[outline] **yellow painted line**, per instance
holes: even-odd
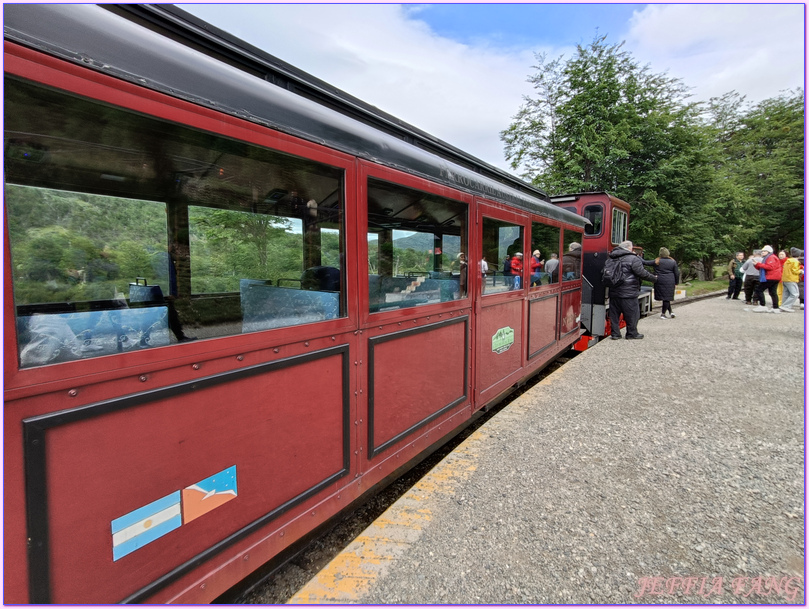
[[[361,604],[363,596],[369,592],[375,581],[384,575],[397,558],[403,556],[412,545],[418,542],[424,529],[429,526],[433,518],[431,504],[439,499],[454,496],[457,490],[477,469],[478,457],[483,446],[489,439],[521,418],[528,409],[535,407],[535,400],[525,394],[512,402],[480,428],[473,433],[398,500],[289,600],[287,604]],[[537,387],[551,383],[550,377],[563,372],[564,366],[538,383]]]
[[[287,602],[291,604],[358,604],[376,580],[385,574],[393,562],[418,541],[423,531],[433,520],[433,512],[429,505],[438,499],[454,495],[459,486],[476,471],[476,459],[483,442],[488,439],[488,434],[477,430],[397,501]]]

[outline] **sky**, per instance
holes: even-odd
[[[571,57],[578,45],[587,46],[596,36],[605,35],[607,44],[622,43],[640,65],[679,79],[692,90],[692,100],[707,100],[735,89],[753,103],[805,86],[805,4],[691,4],[177,4],[183,9],[342,90],[501,169],[510,171],[499,135],[508,126],[532,88],[527,80],[536,64],[536,54]]]

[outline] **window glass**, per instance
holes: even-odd
[[[560,238],[561,229],[536,222],[532,224],[531,253],[529,260],[529,266],[530,287],[536,287],[560,282],[560,264],[561,260],[559,256]]]
[[[562,261],[562,281],[578,280],[581,276],[582,260],[582,234],[574,231],[564,230],[564,241]]]
[[[484,294],[498,293],[522,288],[524,261],[524,230],[522,226],[502,221],[484,217],[482,227],[482,238],[483,254],[481,268],[485,262],[487,270],[485,279],[482,283],[482,289]]]
[[[618,245],[622,242],[626,240],[627,230],[627,213],[614,207],[612,215],[612,229],[611,240],[614,245]]]
[[[461,299],[467,297],[468,277],[467,204],[377,179],[368,179],[368,247],[369,303],[371,312],[375,312]]]
[[[343,205],[343,170],[118,109],[8,78],[5,90],[5,187],[21,365],[27,367],[336,318],[345,315]]]
[[[585,226],[584,233],[587,235],[597,235],[601,234],[604,209],[602,205],[587,205],[583,211],[583,216],[591,222],[591,224]]]

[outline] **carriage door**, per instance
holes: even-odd
[[[478,252],[479,268],[481,273],[480,296],[476,301],[477,315],[476,386],[476,406],[479,407],[493,399],[520,377],[525,366],[526,316],[526,296],[528,292],[529,274],[527,243],[529,220],[528,216],[490,204],[480,203],[478,207],[476,229],[479,233],[477,242],[482,250]]]

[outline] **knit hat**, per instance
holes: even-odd
[[[773,248],[769,245],[764,245],[762,249],[763,252],[767,252],[771,254],[773,253]]]
[[[662,246],[659,250],[659,256],[662,257],[670,257],[670,253],[668,249]]]
[[[626,250],[631,251],[633,250],[633,244],[631,241],[627,240],[620,243],[619,247]]]
[[[804,251],[797,248],[793,247],[790,251],[791,256],[796,258],[803,257]]]

